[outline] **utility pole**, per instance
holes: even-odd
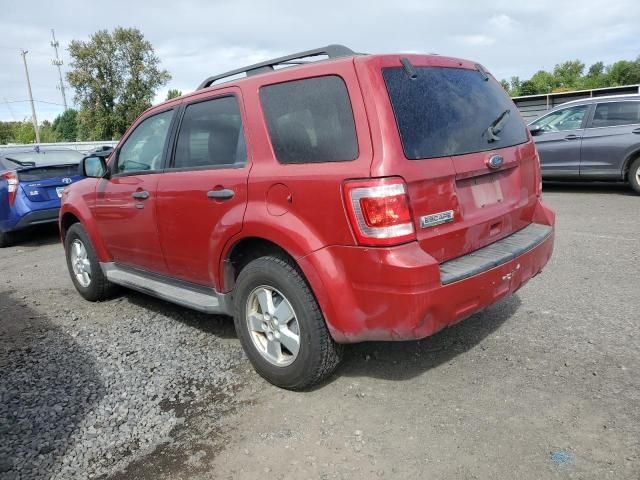
[[[59,42],[55,38],[54,29],[51,29],[52,36],[52,40],[51,45],[55,50],[55,59],[52,59],[52,64],[57,66],[58,70],[60,83],[59,87],[61,91],[63,100],[64,107],[65,111],[68,109],[67,104],[63,79],[61,68],[63,61],[59,59],[58,52]]]
[[[35,108],[32,93],[27,64],[26,59],[26,54],[29,52],[25,50],[21,50],[21,54],[23,58],[24,65],[27,82],[29,97],[31,106],[32,114],[32,119],[34,127],[36,139],[36,143],[39,144],[40,142],[40,138]]]

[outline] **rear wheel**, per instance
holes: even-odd
[[[628,181],[630,185],[635,192],[640,194],[640,158],[637,158],[631,165],[629,169],[628,176]]]
[[[64,244],[68,269],[73,283],[77,290],[86,300],[93,301],[99,301],[111,297],[116,290],[116,286],[107,280],[103,273],[93,247],[84,228],[79,222],[70,227],[65,236]]]
[[[295,390],[307,388],[325,379],[334,371],[341,359],[342,347],[331,338],[321,311],[312,293],[298,269],[288,259],[275,256],[260,257],[250,263],[239,273],[234,294],[236,331],[247,356],[258,373],[269,382],[280,387]]]
[[[4,248],[9,246],[12,245],[13,241],[13,234],[10,232],[6,232],[0,231],[0,248]]]

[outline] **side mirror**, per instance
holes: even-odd
[[[84,157],[80,164],[80,173],[82,176],[94,178],[107,178],[109,173],[108,167],[105,158],[102,156],[93,156]]]
[[[541,134],[543,131],[542,127],[538,125],[529,125],[529,130],[532,136],[536,136]]]

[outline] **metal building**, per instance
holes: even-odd
[[[625,85],[627,86],[608,87],[595,89],[532,95],[513,97],[513,100],[527,123],[542,115],[547,111],[559,105],[569,101],[601,96],[633,94],[640,94],[640,85]]]

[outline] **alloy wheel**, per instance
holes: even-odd
[[[284,367],[293,363],[297,357],[300,349],[300,326],[292,306],[285,296],[275,288],[268,286],[259,286],[252,291],[247,299],[246,318],[248,330],[253,343],[258,351],[267,361],[279,367]]]
[[[82,241],[76,238],[71,245],[70,258],[72,269],[77,281],[82,287],[87,288],[91,282],[91,267],[86,248]]]

